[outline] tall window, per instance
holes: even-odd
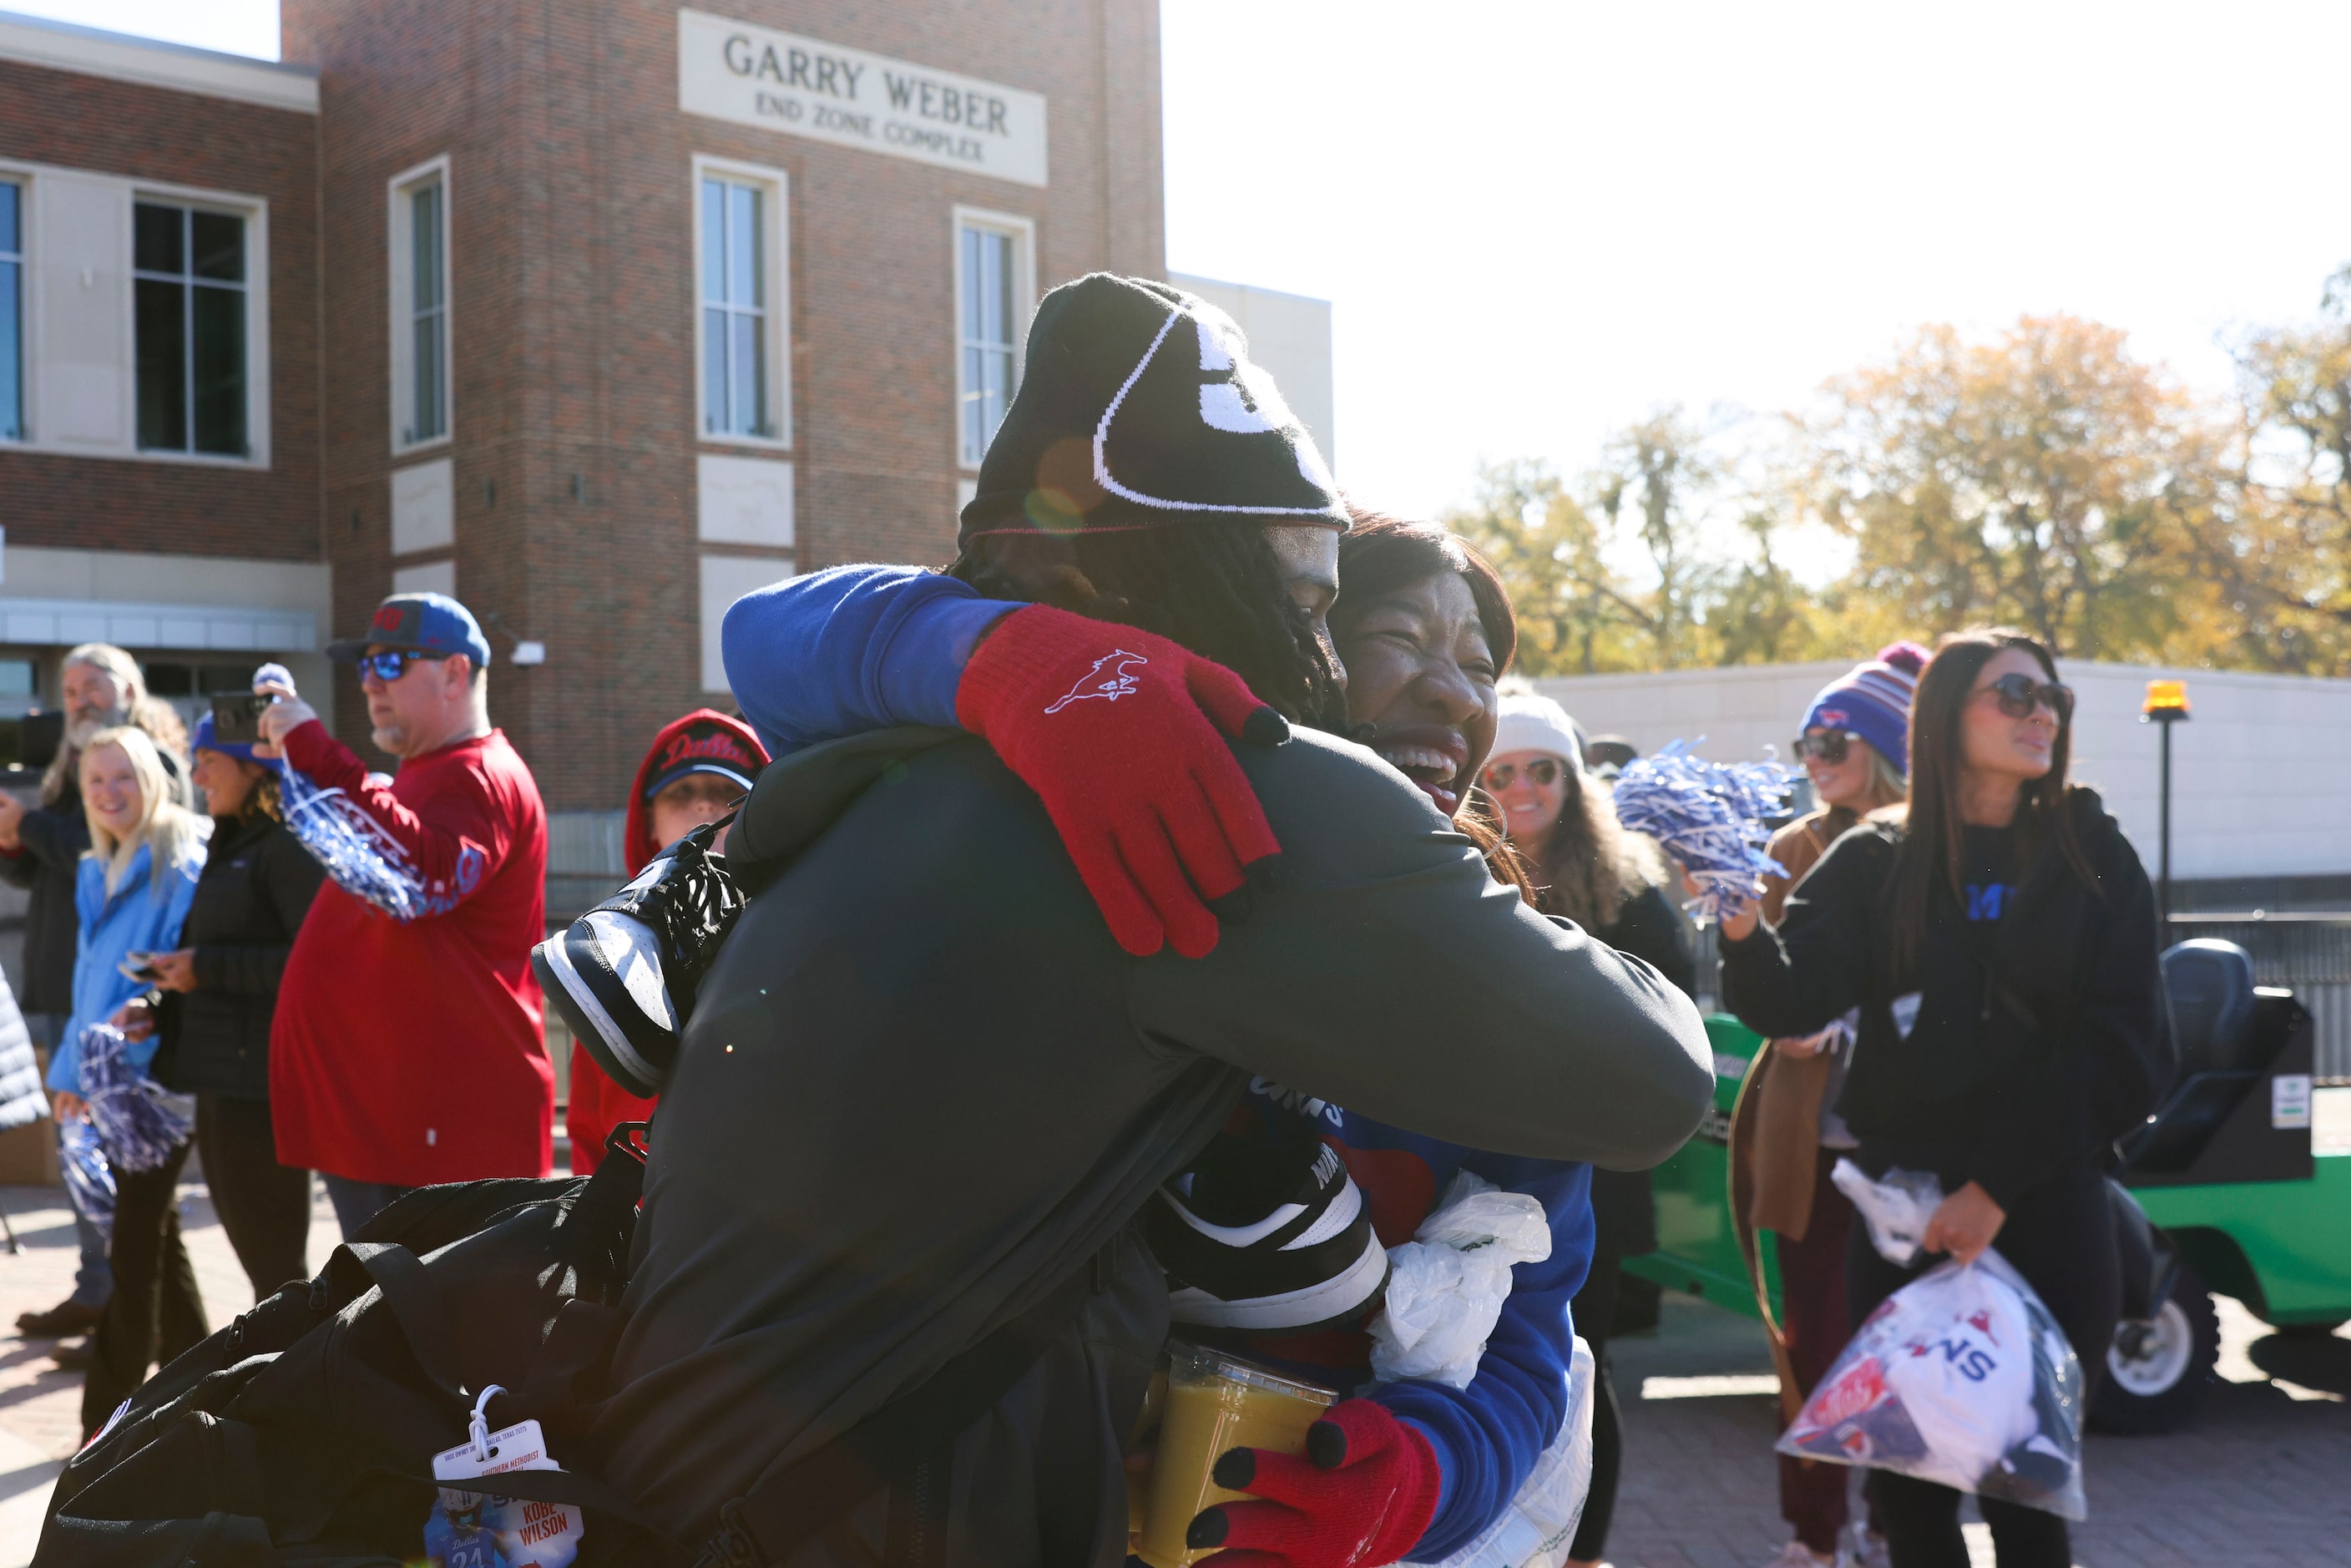
[[[23,439],[23,251],[22,186],[0,181],[0,441]]]
[[[768,408],[768,305],[765,205],[768,193],[758,185],[706,174],[701,181],[704,410],[705,434],[771,438],[777,434]]]
[[[141,449],[235,456],[248,455],[247,273],[246,219],[239,214],[141,201],[134,208],[133,252],[137,441]]]
[[[1019,340],[1029,295],[1029,232],[1025,224],[962,217],[957,221],[958,414],[960,461],[967,467],[977,466],[1017,389]]]
[[[409,440],[420,442],[444,434],[447,429],[445,353],[446,303],[443,236],[443,185],[436,181],[410,192],[412,291],[410,329],[414,369]]]
[[[448,195],[447,160],[441,159],[394,177],[390,184],[389,269],[391,314],[392,445],[395,452],[442,440],[451,433]]]

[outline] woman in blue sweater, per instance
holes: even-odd
[[[163,760],[145,731],[128,726],[99,731],[79,758],[80,786],[92,846],[78,866],[78,943],[70,1019],[47,1075],[58,1124],[88,1114],[79,1046],[84,1030],[108,1021],[151,984],[126,972],[130,956],[174,949],[204,862],[209,822],[178,804]],[[110,1260],[116,1284],[92,1338],[82,1408],[84,1433],[93,1432],[141,1382],[159,1354],[165,1363],[206,1336],[204,1312],[181,1235],[174,1193],[188,1145],[184,1140],[158,1168],[143,1171],[118,1170]],[[152,1034],[127,1048],[129,1064],[145,1072],[158,1045]]]
[[[1567,1305],[1584,1280],[1593,1244],[1588,1166],[1489,1155],[1413,1134],[1261,1082],[1243,1100],[1227,1134],[1154,1209],[1155,1247],[1175,1277],[1175,1317],[1188,1338],[1208,1334],[1351,1387],[1369,1380],[1368,1320],[1385,1273],[1383,1248],[1407,1240],[1460,1170],[1540,1201],[1552,1229],[1550,1257],[1514,1267],[1512,1290],[1468,1387],[1409,1379],[1362,1391],[1426,1442],[1434,1469],[1434,1508],[1409,1559],[1435,1563],[1475,1538],[1499,1516],[1566,1418],[1573,1332]],[[1347,731],[1407,776],[1514,878],[1514,864],[1469,792],[1495,737],[1498,681],[1515,650],[1515,620],[1491,568],[1440,529],[1361,514],[1340,547],[1344,595],[1332,612],[1332,633],[1348,674]],[[775,754],[882,725],[953,725],[961,667],[988,627],[1017,605],[983,599],[958,580],[906,569],[849,566],[778,584],[737,601],[724,624],[725,656],[747,716]],[[1292,1203],[1331,1261],[1310,1289],[1260,1291],[1249,1282],[1264,1251],[1182,1244],[1185,1232],[1247,1234],[1238,1207],[1271,1208]],[[1252,1181],[1231,1180],[1251,1146],[1270,1152]],[[1275,1294],[1301,1303],[1283,1321]],[[1196,1542],[1222,1529],[1204,1514]],[[1229,1187],[1220,1206],[1203,1186]]]

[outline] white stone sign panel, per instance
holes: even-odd
[[[682,7],[679,17],[679,102],[684,111],[1042,187],[1047,182],[1047,103],[1042,95]]]

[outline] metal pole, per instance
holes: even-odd
[[[2171,745],[2174,723],[2160,720],[2161,742],[2160,786],[2160,852],[2158,907],[2161,928],[2160,942],[2168,942],[2168,924],[2171,907]]]

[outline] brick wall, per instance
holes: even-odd
[[[269,233],[270,463],[266,470],[177,462],[63,455],[0,448],[0,514],[10,545],[131,549],[318,560],[319,486],[317,118],[306,113],[0,60],[0,157],[266,199]]]
[[[284,57],[321,71],[325,548],[336,566],[337,623],[353,625],[390,585],[386,180],[444,152],[449,155],[456,573],[459,595],[485,620],[549,644],[549,665],[492,671],[492,713],[534,766],[552,810],[613,808],[650,736],[668,718],[700,703],[695,455],[695,425],[691,156],[700,153],[779,168],[788,175],[793,434],[799,549],[775,557],[777,573],[859,559],[943,560],[952,549],[956,492],[951,214],[958,202],[1034,220],[1040,287],[1105,266],[1157,275],[1163,267],[1155,10],[1147,0],[1051,0],[1040,5],[710,0],[729,16],[1040,91],[1049,98],[1050,187],[1037,189],[684,114],[677,107],[676,9],[647,0],[563,0],[528,9],[482,0],[284,0]],[[345,738],[364,748],[364,721],[357,700],[343,703]],[[491,639],[502,660],[512,640],[494,625]]]

